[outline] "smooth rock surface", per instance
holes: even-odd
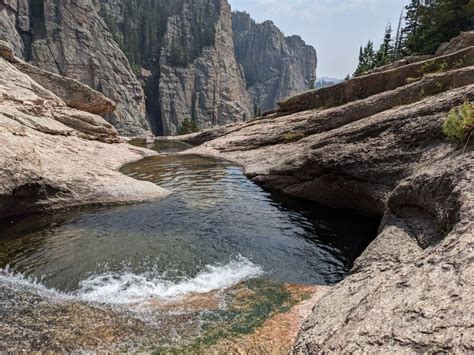
[[[128,162],[139,159],[153,153],[149,151],[122,144],[116,130],[100,116],[70,108],[60,98],[6,61],[0,58],[0,70],[3,74],[0,78],[0,215],[2,219],[20,215],[88,205],[104,205],[120,203],[129,203],[165,197],[169,192],[151,183],[138,181],[125,176],[117,171],[119,167]]]

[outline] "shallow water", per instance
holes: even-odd
[[[229,287],[247,279],[260,276],[287,283],[329,285],[340,281],[349,271],[353,261],[362,251],[376,233],[377,221],[350,211],[325,208],[309,203],[270,194],[246,178],[241,168],[232,163],[208,157],[171,154],[186,148],[174,142],[158,142],[153,148],[164,154],[127,165],[122,169],[123,173],[138,179],[150,181],[170,190],[174,193],[164,200],[123,207],[97,209],[4,222],[0,229],[0,268],[9,268],[9,272],[36,278],[46,287],[75,294],[84,300],[116,304],[130,303],[149,298],[170,298],[196,292],[201,293]]]

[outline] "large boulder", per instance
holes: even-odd
[[[20,215],[88,205],[102,205],[137,202],[165,197],[169,192],[151,183],[137,181],[125,176],[117,171],[120,166],[130,161],[137,160],[154,152],[132,147],[122,143],[115,128],[98,115],[68,107],[64,101],[54,93],[48,90],[4,59],[0,58],[0,149],[0,215],[2,219]],[[68,89],[55,87],[55,92],[61,92]],[[55,78],[57,83],[64,82],[62,78]]]

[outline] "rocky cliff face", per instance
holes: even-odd
[[[146,2],[127,2],[112,0],[102,0],[102,13],[111,30],[129,58],[137,68],[142,68],[149,73],[144,79],[147,96],[147,105],[151,123],[155,133],[168,135],[177,133],[185,119],[193,122],[199,128],[203,128],[246,120],[252,118],[251,99],[246,89],[242,71],[235,58],[234,51],[230,5],[224,0],[203,0],[195,1],[185,0]]]
[[[247,86],[253,100],[254,105],[264,111],[275,107],[278,100],[305,90],[310,89],[316,78],[317,57],[314,48],[308,45],[298,36],[287,37],[269,20],[258,25],[246,12],[233,12],[233,27],[236,57],[238,61],[244,68]]]
[[[144,94],[140,84],[131,70],[126,58],[112,37],[98,13],[99,7],[95,0],[75,1],[63,1],[49,0],[41,1],[19,0],[1,0],[0,4],[1,18],[0,35],[14,46],[21,57],[38,67],[79,81],[101,92],[118,103],[118,109],[114,112],[104,116],[123,134],[133,135],[144,134],[149,130],[145,117],[145,107]]]
[[[183,11],[178,15],[170,17],[167,28],[160,57],[160,70],[159,95],[164,135],[176,133],[181,121],[187,117],[196,123],[199,128],[203,128],[247,120],[252,117],[251,102],[249,94],[246,90],[242,71],[234,56],[234,48],[232,35],[231,12],[229,4],[223,0],[201,1],[194,1],[188,0],[183,5]],[[201,42],[201,48],[194,48],[196,42]],[[202,34],[202,38],[196,38],[196,34]]]
[[[240,17],[233,17],[227,0],[162,0],[150,1],[100,0],[68,1],[48,0],[40,2],[29,0],[0,0],[0,36],[12,45],[20,56],[36,66],[75,79],[92,87],[117,102],[118,110],[105,116],[123,135],[146,135],[151,127],[155,134],[176,134],[185,119],[193,122],[199,129],[250,119],[254,114],[254,103],[264,109],[272,107],[277,99],[307,88],[316,66],[315,52],[298,37],[285,38],[277,28],[269,23],[257,25],[248,17],[251,31],[244,33]]]

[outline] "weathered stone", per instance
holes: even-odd
[[[316,78],[316,71],[317,61],[316,52],[313,47],[309,46],[298,36],[287,37],[269,20],[258,25],[247,13],[238,11],[233,13],[232,19],[236,56],[237,60],[244,68],[247,86],[255,106],[263,112],[274,107],[279,100],[311,88]]]
[[[20,36],[15,27],[17,14],[16,11],[17,7],[16,0],[14,1],[0,0],[0,40],[6,41],[8,43],[13,47],[14,51],[18,56],[22,57],[24,54],[24,45]]]
[[[126,144],[106,144],[101,142],[115,143],[120,142],[116,130],[100,116],[66,107],[64,101],[3,59],[0,59],[0,152],[0,217],[5,218],[12,216],[87,205],[103,205],[117,203],[128,203],[164,197],[168,192],[151,183],[136,181],[116,171],[124,163],[135,160],[153,153],[146,150],[132,147]]]
[[[113,39],[99,13],[100,7],[96,0],[72,1],[59,1],[50,0],[38,2],[38,6],[33,7],[37,13],[28,11],[30,1],[22,0],[16,7],[6,6],[4,0],[0,0],[0,36],[13,45],[18,56],[44,70],[74,79],[100,92],[117,103],[117,111],[106,113],[105,118],[111,123],[124,135],[144,135],[150,131],[145,115],[145,100],[143,90],[131,69],[127,59]],[[23,36],[24,43],[18,32]],[[12,21],[11,16],[18,21]]]
[[[0,40],[0,57],[5,59],[10,62],[15,61],[15,56],[12,48],[9,44],[9,43]]]
[[[67,106],[80,110],[100,115],[114,112],[116,108],[116,104],[111,100],[100,93],[83,84],[76,80],[42,70],[23,61],[19,61],[15,66],[21,71],[29,76],[43,87],[53,92],[65,102]]]
[[[169,19],[166,33],[163,40],[163,47],[161,57],[159,92],[162,122],[164,135],[176,134],[183,120],[189,118],[196,122],[199,128],[206,128],[250,119],[253,115],[251,99],[245,88],[245,83],[242,71],[235,58],[234,49],[230,7],[226,0],[212,1],[184,1],[182,12],[178,15],[173,16]],[[214,34],[214,39],[210,45],[202,48],[202,52],[193,60],[189,63],[184,65],[174,63],[173,48],[186,37],[186,44],[183,50],[189,52],[188,46],[192,46],[194,41],[198,41],[197,34],[192,32],[193,27],[203,28],[211,25],[211,30]],[[210,11],[213,15],[209,18],[196,16],[196,14],[205,14]]]
[[[473,65],[474,61],[474,47],[469,47],[454,53],[438,57],[425,61],[417,62],[390,70],[373,73],[359,77],[353,79],[331,87],[305,92],[278,102],[279,110],[279,114],[287,114],[300,111],[313,109],[333,107],[357,100],[364,99],[372,95],[386,91],[392,90],[405,85],[409,80],[416,80],[422,77],[426,74],[439,72],[454,67],[464,67]]]
[[[467,353],[474,349],[474,304],[471,295],[474,291],[474,273],[472,258],[474,243],[474,185],[473,181],[474,151],[471,143],[465,152],[442,135],[442,126],[450,110],[466,101],[474,101],[473,65],[451,71],[452,66],[444,67],[445,72],[429,75],[416,82],[404,85],[401,77],[397,88],[329,109],[310,110],[279,117],[268,118],[183,137],[201,143],[207,139],[214,139],[185,153],[207,154],[229,159],[244,166],[247,175],[267,188],[337,207],[348,207],[383,217],[378,236],[357,261],[350,275],[320,300],[301,331],[293,350],[294,354],[373,352],[444,352]],[[391,75],[410,74],[410,69],[386,71],[371,77],[391,79]],[[472,51],[467,50],[468,59],[472,61]]]
[[[437,56],[444,55],[456,52],[464,48],[470,47],[474,46],[474,31],[466,31],[468,32],[463,32],[458,36],[454,38],[449,42],[442,44],[436,53]]]
[[[59,2],[52,0],[39,2],[37,6],[31,6],[31,0],[12,1],[0,0],[0,37],[11,43],[18,56],[42,69],[77,80],[100,92],[117,103],[117,110],[104,116],[124,135],[150,136],[150,124],[155,134],[176,134],[185,119],[191,120],[201,129],[248,120],[254,116],[254,103],[262,109],[272,106],[278,99],[310,87],[316,64],[315,51],[296,36],[286,38],[272,23],[264,26],[263,31],[249,18],[254,25],[249,33],[234,33],[232,26],[232,14],[227,0],[162,0],[147,4],[120,0],[85,0],[78,3],[71,0]],[[252,81],[252,68],[263,53],[267,61],[258,63],[257,82]],[[125,10],[128,5],[141,10],[129,12],[125,21]],[[119,48],[119,43],[127,54],[128,60]],[[147,16],[147,11],[153,11],[153,16]],[[130,62],[138,75],[131,71]],[[245,48],[252,49],[246,56]],[[246,82],[244,68],[248,73]],[[239,45],[235,49],[234,41]]]

